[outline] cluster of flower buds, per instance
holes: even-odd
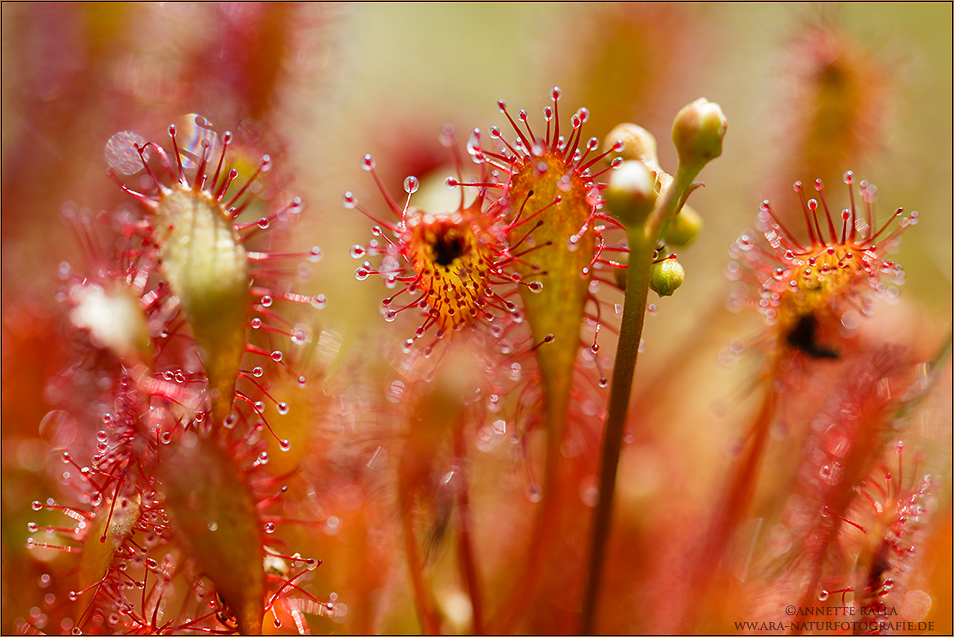
[[[654,233],[649,239],[657,241],[650,283],[650,288],[660,296],[669,296],[684,282],[686,272],[673,253],[669,253],[668,247],[686,247],[696,239],[702,228],[702,217],[684,202],[695,185],[686,183],[686,176],[694,177],[709,161],[721,155],[723,138],[727,128],[726,118],[718,105],[701,98],[681,109],[675,118],[672,135],[679,159],[679,167],[675,176],[662,169],[658,161],[656,141],[652,134],[636,124],[622,124],[611,130],[604,143],[604,148],[614,149],[614,153],[623,161],[611,177],[606,192],[607,206],[614,217],[627,228]],[[656,233],[661,226],[661,234]]]

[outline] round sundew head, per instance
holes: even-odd
[[[417,284],[439,329],[444,331],[472,323],[484,304],[485,290],[489,285],[495,258],[492,248],[486,241],[481,241],[470,218],[475,212],[466,210],[438,216],[415,210],[409,211],[406,223],[406,231],[400,240],[418,280]]]
[[[399,287],[398,291],[384,300],[382,312],[386,321],[393,321],[405,310],[420,310],[427,316],[403,348],[409,353],[414,341],[433,329],[436,341],[464,329],[492,323],[499,314],[515,311],[515,305],[497,293],[498,286],[520,282],[510,272],[511,257],[505,240],[504,207],[499,200],[487,202],[486,175],[475,183],[462,180],[460,153],[449,138],[458,171],[457,177],[443,180],[450,188],[462,188],[459,206],[443,212],[433,212],[414,206],[412,202],[433,198],[433,192],[425,186],[432,180],[425,180],[424,193],[420,194],[421,182],[415,177],[405,178],[403,206],[390,194],[377,173],[373,159],[365,158],[361,166],[371,174],[381,194],[397,221],[393,222],[380,218],[365,208],[349,193],[344,200],[345,207],[357,210],[376,223],[372,231],[375,237],[367,246],[353,246],[351,253],[354,258],[384,256],[377,267],[367,260],[354,272],[357,279],[364,280],[375,274],[383,276],[391,287]],[[476,197],[467,197],[463,188],[477,188]],[[433,343],[425,348],[425,352],[432,351]]]
[[[760,287],[759,309],[772,323],[777,324],[786,343],[812,356],[831,357],[834,353],[816,342],[817,330],[841,321],[844,310],[862,303],[865,290],[882,291],[886,281],[901,283],[904,274],[898,264],[884,257],[906,228],[917,221],[917,213],[913,212],[891,229],[893,220],[902,216],[902,209],[897,209],[890,219],[876,229],[874,217],[875,189],[865,182],[861,182],[861,194],[864,201],[864,215],[860,214],[855,202],[854,180],[850,172],[844,177],[849,189],[849,206],[837,215],[832,214],[823,193],[821,181],[815,182],[816,198],[808,199],[800,181],[793,186],[800,198],[808,232],[808,241],[798,240],[777,218],[767,200],[762,204],[758,223],[773,252],[766,256],[746,234],[733,244],[731,251],[753,270]]]

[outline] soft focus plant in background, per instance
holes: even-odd
[[[755,632],[786,617],[784,607],[861,609],[886,621],[933,622],[931,632],[951,631],[951,9],[949,5],[307,5],[3,5],[3,632]]]

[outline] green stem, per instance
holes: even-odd
[[[680,166],[671,184],[663,192],[645,225],[627,228],[629,255],[623,313],[609,399],[609,408],[605,424],[600,473],[599,497],[595,512],[581,627],[581,634],[592,634],[595,627],[606,546],[610,530],[618,464],[622,446],[648,295],[653,256],[657,240],[668,223],[675,217],[692,187],[698,169],[687,170]]]
[[[620,337],[613,374],[609,402],[609,409],[605,426],[600,475],[599,498],[596,510],[590,552],[590,565],[584,602],[581,634],[592,634],[597,608],[606,543],[609,532],[617,471],[639,345],[644,320],[654,244],[643,237],[633,237],[638,233],[630,232],[630,256]]]

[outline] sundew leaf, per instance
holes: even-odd
[[[212,440],[187,434],[182,442],[160,466],[160,476],[165,489],[166,505],[175,527],[190,550],[192,557],[212,583],[237,620],[240,632],[244,634],[260,634],[264,609],[264,577],[261,526],[251,490],[231,457]]]
[[[156,210],[162,271],[169,281],[170,288],[179,299],[202,351],[212,397],[214,421],[220,422],[230,413],[235,385],[246,344],[245,338],[250,302],[248,291],[249,275],[247,254],[232,224],[219,203],[202,192],[177,188],[162,198]]]
[[[521,285],[521,295],[535,344],[546,342],[535,350],[549,411],[554,401],[568,401],[574,365],[579,348],[579,336],[588,295],[589,276],[582,275],[596,254],[596,234],[591,231],[578,234],[588,221],[593,207],[588,198],[586,179],[573,171],[558,151],[549,151],[539,158],[537,163],[528,162],[513,176],[510,197],[512,202],[527,201],[523,214],[527,219],[546,207],[539,218],[542,223],[531,232],[532,248],[515,267],[527,282],[538,281],[544,285],[538,292]],[[512,241],[518,241],[527,230],[523,227],[517,227]],[[540,173],[539,162],[546,162],[547,170]],[[565,412],[566,406],[555,411]]]
[[[80,567],[80,588],[84,590],[102,580],[106,575],[110,565],[114,560],[116,553],[133,530],[138,521],[141,509],[141,501],[138,493],[130,497],[121,497],[117,501],[105,503],[97,512],[84,539]]]

